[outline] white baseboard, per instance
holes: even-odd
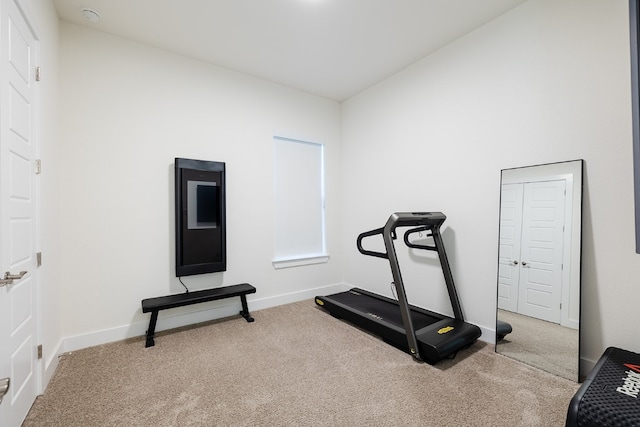
[[[598,360],[594,361],[586,358],[581,357],[580,360],[580,371],[581,377],[580,379],[581,381],[589,375],[595,366]]]
[[[172,314],[172,310],[162,311],[158,317],[156,332],[194,324],[231,316],[238,314],[241,309],[240,298],[217,301],[213,306],[203,309],[204,304],[197,304],[189,307],[189,312],[174,310],[180,314]],[[75,336],[64,338],[57,355],[66,352],[73,351],[139,336],[145,335],[148,327],[148,320],[145,321]],[[250,312],[313,298],[317,295],[329,294],[343,291],[349,288],[346,284],[340,283],[307,290],[258,299],[252,299],[249,295],[247,299]]]
[[[496,341],[496,333],[495,329],[493,329],[481,326],[477,325],[481,330],[481,335],[479,339],[481,341],[491,345],[495,345]]]

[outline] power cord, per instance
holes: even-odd
[[[186,285],[182,282],[181,277],[178,277],[179,280],[182,285],[186,290],[186,293],[189,293],[189,290]]]

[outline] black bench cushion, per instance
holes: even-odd
[[[179,294],[150,298],[142,300],[142,312],[145,313],[204,302],[255,293],[257,289],[249,284],[245,283],[225,287],[201,290]]]

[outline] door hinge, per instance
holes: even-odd
[[[36,255],[37,267],[40,267],[42,264],[42,253],[40,252],[39,251]]]
[[[38,359],[42,359],[43,355],[43,347],[42,345],[38,345],[37,350],[37,357]]]
[[[37,66],[35,70],[35,79],[36,81],[40,81],[41,79],[41,67],[39,66]]]
[[[41,166],[41,161],[42,160],[38,159],[36,160],[35,161],[35,173],[37,174],[41,174],[42,169]]]

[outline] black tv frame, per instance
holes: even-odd
[[[210,161],[180,158],[175,158],[175,227],[176,273],[177,277],[226,271],[226,198],[225,187],[226,182],[224,162]],[[214,183],[217,190],[218,211],[215,217],[215,225],[207,224],[201,227],[190,227],[188,216],[188,182],[193,180]]]
[[[631,67],[632,109],[633,139],[634,188],[635,224],[635,233],[636,253],[640,254],[640,83],[639,66],[640,54],[639,50],[640,16],[640,0],[629,0],[630,26]]]

